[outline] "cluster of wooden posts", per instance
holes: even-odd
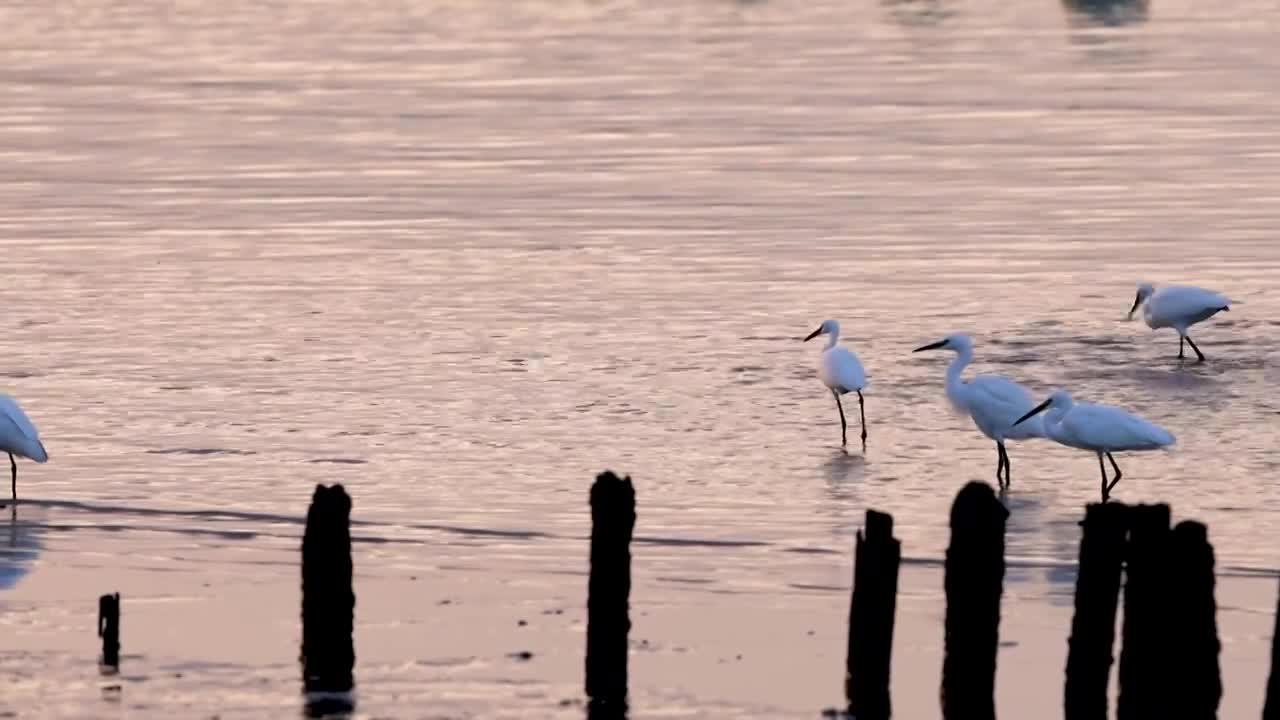
[[[1222,691],[1214,593],[1214,557],[1204,524],[1186,520],[1171,528],[1168,505],[1089,504],[1084,518],[1062,705],[1066,720],[1095,720],[1108,718],[1108,686],[1123,577],[1123,612],[1116,715],[1120,720],[1160,718],[1215,719]],[[961,489],[952,505],[944,582],[946,604],[940,710],[947,720],[995,720],[994,694],[1007,510],[988,484],[972,482]],[[351,711],[354,701],[354,606],[350,530],[351,500],[341,485],[317,486],[308,512],[302,544],[302,686],[309,715]],[[587,607],[585,690],[590,718],[623,718],[627,712],[630,569],[630,544],[636,519],[635,491],[630,479],[607,472],[598,476],[589,494],[592,522]],[[890,663],[901,552],[890,515],[868,509],[864,529],[856,535],[846,663],[847,716],[861,720],[882,720],[891,717]],[[99,630],[103,643],[102,667],[111,672],[119,665],[119,594],[101,597]],[[1272,666],[1263,720],[1280,720],[1280,645],[1273,640]]]

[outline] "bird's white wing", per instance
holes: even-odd
[[[17,403],[11,396],[0,394],[0,415],[7,417],[21,434],[32,440],[39,440],[38,432],[33,424]]]
[[[36,428],[14,399],[7,395],[0,395],[0,444],[9,447],[14,452],[39,462],[46,462],[47,454],[39,438]]]
[[[1013,423],[1035,406],[1035,399],[1025,387],[1004,377],[992,375],[979,375],[967,382],[970,389],[970,413],[983,431],[1013,439],[1043,436],[1043,420],[1036,416],[1015,427]]]
[[[838,346],[824,353],[822,357],[822,376],[825,383],[832,387],[842,388],[845,393],[863,389],[866,385],[865,372],[857,356],[846,348]]]
[[[1154,316],[1169,318],[1203,319],[1229,306],[1231,302],[1220,294],[1202,288],[1191,286],[1170,286],[1158,290],[1151,300],[1151,311]]]
[[[1160,427],[1116,407],[1083,403],[1074,405],[1062,421],[1062,428],[1077,445],[1095,449],[1116,451],[1153,449],[1173,444],[1175,440],[1172,434]]]
[[[979,375],[968,381],[969,386],[975,391],[991,401],[1025,408],[1022,412],[1029,410],[1035,405],[1034,399],[1028,390],[1021,385],[1004,377],[992,375]]]

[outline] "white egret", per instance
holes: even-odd
[[[48,455],[39,438],[38,433],[34,425],[11,396],[0,394],[0,451],[7,452],[11,462],[13,499],[17,500],[16,487],[17,467],[14,455],[28,458],[38,463],[45,463],[48,459]]]
[[[1187,333],[1190,326],[1203,321],[1218,313],[1229,311],[1230,301],[1220,294],[1194,286],[1167,286],[1157,291],[1153,285],[1144,283],[1138,287],[1134,303],[1128,314],[1128,320],[1143,305],[1143,318],[1150,329],[1173,328],[1180,334],[1179,360],[1184,358],[1184,343],[1189,343],[1198,357],[1198,361],[1203,362],[1206,358]]]
[[[1099,404],[1075,403],[1067,392],[1057,389],[1044,401],[1017,420],[1016,426],[1044,411],[1043,428],[1046,436],[1064,446],[1096,452],[1102,474],[1102,501],[1107,502],[1111,490],[1121,478],[1122,474],[1112,454],[1118,451],[1146,451],[1160,449],[1174,444],[1175,437],[1166,430],[1117,407]],[[1114,469],[1114,476],[1109,483],[1103,461],[1104,454]]]
[[[864,400],[861,390],[866,387],[866,379],[864,370],[857,356],[846,348],[837,346],[840,330],[839,325],[836,321],[828,319],[822,322],[820,326],[803,340],[806,342],[820,335],[828,335],[828,342],[821,354],[818,370],[819,378],[835,397],[840,415],[842,430],[842,446],[847,445],[847,426],[840,396],[849,392],[856,392],[858,396],[861,427],[861,437],[864,450],[867,436]]]
[[[987,437],[995,441],[998,456],[997,480],[1000,487],[1009,487],[1011,467],[1004,441],[1044,437],[1041,422],[1029,422],[1014,428],[1015,421],[1035,404],[1033,397],[1021,384],[997,375],[979,375],[966,382],[960,375],[973,358],[973,341],[967,334],[952,334],[940,341],[918,348],[914,352],[942,349],[953,350],[957,356],[947,367],[945,379],[945,391],[947,399],[958,412],[969,415],[979,430]]]

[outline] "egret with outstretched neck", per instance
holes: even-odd
[[[39,438],[36,428],[14,399],[7,395],[0,394],[0,450],[7,453],[11,462],[13,500],[17,500],[16,489],[17,467],[15,455],[27,458],[41,464],[48,460],[48,455]]]
[[[973,359],[973,341],[967,334],[953,334],[937,342],[916,349],[912,352],[946,349],[954,351],[957,357],[947,366],[944,386],[946,397],[954,409],[963,414],[968,414],[982,434],[995,441],[998,458],[996,475],[999,487],[1008,487],[1011,482],[1011,466],[1004,441],[1043,437],[1041,423],[1033,421],[1014,428],[1015,420],[1035,405],[1033,397],[1021,384],[997,375],[978,375],[968,381],[961,379],[962,372]]]
[[[1137,294],[1127,318],[1131,320],[1138,307],[1143,306],[1143,319],[1151,329],[1172,328],[1180,335],[1179,359],[1184,359],[1184,344],[1190,344],[1200,363],[1207,359],[1188,334],[1188,329],[1193,325],[1208,319],[1220,312],[1229,311],[1230,301],[1220,294],[1195,286],[1168,286],[1157,290],[1149,282],[1138,286]]]
[[[1121,451],[1147,451],[1165,448],[1175,443],[1175,437],[1165,429],[1117,407],[1099,404],[1075,403],[1067,391],[1055,390],[1048,398],[1017,420],[1016,425],[1026,422],[1043,412],[1043,427],[1045,436],[1065,446],[1094,452],[1097,456],[1102,476],[1101,496],[1104,503],[1109,499],[1110,492],[1123,476],[1112,454]],[[1108,482],[1106,467],[1103,461],[1104,455],[1114,469],[1114,477]]]
[[[864,399],[861,391],[866,387],[866,378],[864,370],[857,356],[846,348],[837,345],[840,332],[839,323],[829,319],[822,322],[820,326],[805,338],[805,342],[821,335],[828,335],[828,341],[821,354],[818,369],[819,378],[835,397],[840,416],[842,431],[842,446],[847,446],[847,426],[840,396],[852,392],[857,392],[859,403],[862,445],[865,451],[867,436]]]

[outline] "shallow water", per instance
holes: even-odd
[[[809,716],[839,700],[851,536],[869,506],[893,513],[911,566],[895,663],[895,702],[933,713],[942,627],[935,620],[949,504],[963,481],[993,477],[995,448],[942,401],[944,360],[909,351],[958,329],[975,335],[976,368],[1138,411],[1178,436],[1174,452],[1123,455],[1118,500],[1171,502],[1176,517],[1207,521],[1231,609],[1223,612],[1228,710],[1258,712],[1274,594],[1277,555],[1275,342],[1280,96],[1268,4],[1159,2],[1144,15],[974,1],[582,3],[170,3],[93,0],[69,6],[0,6],[8,41],[0,51],[0,239],[7,253],[5,383],[40,426],[52,461],[20,468],[25,504],[9,520],[10,549],[0,554],[0,673],[23,679],[0,703],[44,716],[167,715],[174,707],[231,717],[296,706],[297,524],[316,482],[343,481],[356,499],[361,709],[371,717],[572,715],[580,681],[588,483],[605,467],[634,476],[639,495],[637,617],[636,716]],[[1095,458],[1043,442],[1014,443],[1005,632],[1030,638],[1002,650],[1001,711],[1020,714],[1058,688],[1082,506],[1099,492]],[[1138,281],[1201,283],[1239,302],[1193,335],[1211,362],[1178,363],[1175,338],[1123,320]],[[818,348],[798,341],[826,316],[836,318],[869,370],[867,451],[841,452],[836,408],[813,376]],[[110,589],[125,595],[126,678],[120,696],[104,702],[91,663],[93,598]],[[785,639],[744,638],[742,627],[773,628]]]

